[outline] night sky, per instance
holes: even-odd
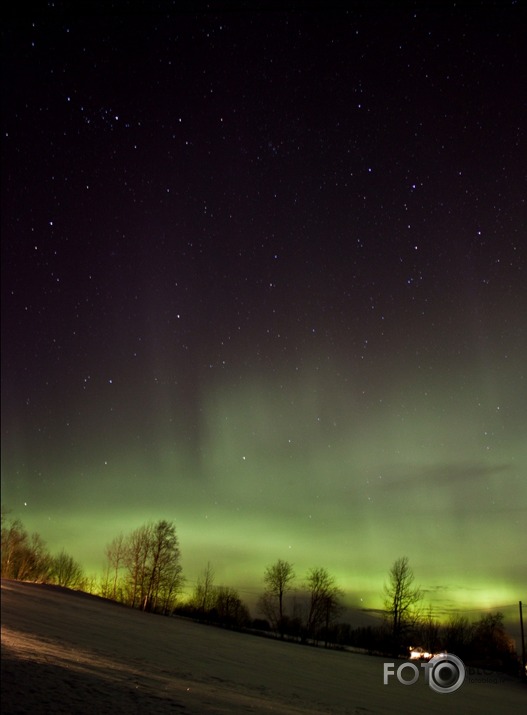
[[[310,566],[326,566],[353,602],[372,608],[382,606],[382,588],[393,560],[406,554],[428,601],[437,609],[504,607],[527,599],[527,284],[526,255],[527,233],[527,62],[523,2],[349,3],[349,11],[269,10],[263,4],[101,3],[19,3],[3,23],[2,211],[2,501],[29,531],[38,531],[53,553],[65,548],[91,574],[103,575],[105,547],[114,537],[161,517],[175,522],[189,583],[211,562],[218,582],[239,588],[244,598],[262,591],[264,567],[280,558],[292,562],[300,578]]]

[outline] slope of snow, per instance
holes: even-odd
[[[283,715],[322,713],[362,715],[437,715],[447,712],[451,715],[513,715],[527,710],[527,686],[500,674],[469,674],[460,689],[451,694],[436,693],[420,678],[414,686],[404,686],[394,678],[383,686],[383,658],[299,646],[201,625],[176,618],[165,618],[128,609],[102,599],[32,584],[2,581],[2,713],[62,713],[70,715],[85,713],[139,713],[144,714],[179,713],[197,715],[228,713],[279,713]]]

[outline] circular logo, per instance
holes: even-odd
[[[451,693],[458,689],[464,681],[465,677],[465,668],[461,659],[452,654],[441,654],[431,658],[428,664],[429,686],[438,693]]]

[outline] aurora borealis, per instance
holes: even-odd
[[[261,591],[264,567],[281,557],[292,562],[299,577],[311,566],[327,566],[351,602],[378,609],[387,572],[394,559],[406,554],[429,602],[439,611],[506,607],[526,599],[527,448],[526,389],[527,344],[525,70],[519,3],[474,3],[468,9],[453,3],[360,3],[347,11],[249,9],[154,2],[76,5],[59,2],[13,14],[3,28],[4,84],[2,176],[2,502],[55,551],[64,548],[91,573],[102,573],[105,545],[118,534],[160,517],[175,521],[189,583],[211,561],[218,581],[237,587],[244,598]]]

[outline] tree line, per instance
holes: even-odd
[[[29,534],[19,519],[10,520],[2,510],[1,537],[1,574],[3,578],[8,578],[24,581],[50,583],[75,589],[82,589],[86,587],[87,583],[81,565],[63,550],[55,556],[49,553],[43,540],[38,533]]]
[[[251,619],[248,609],[240,598],[236,589],[215,585],[215,573],[210,563],[198,577],[192,594],[188,600],[176,609],[177,614],[193,617],[201,621],[239,628],[248,628],[274,634],[283,639],[298,640],[303,643],[310,642],[316,644],[322,641],[329,646],[329,627],[341,610],[341,599],[344,593],[336,584],[334,579],[324,567],[316,567],[309,569],[303,581],[297,587],[293,565],[280,559],[275,563],[266,567],[263,576],[264,589],[257,603],[258,614],[264,617]]]
[[[264,573],[265,589],[258,603],[260,612],[265,615],[274,630],[282,639],[287,635],[295,637],[304,643],[308,642],[317,643],[322,640],[328,647],[330,640],[330,627],[342,609],[343,591],[336,585],[335,578],[323,567],[314,567],[308,570],[299,588],[295,590],[295,572],[291,563],[279,559],[276,563],[267,567]],[[291,600],[290,614],[286,612],[285,605],[286,595],[292,592],[296,593]]]
[[[407,557],[397,558],[390,569],[383,591],[384,601],[383,617],[378,626],[355,628],[337,618],[342,614],[344,593],[326,568],[318,566],[310,569],[298,580],[292,563],[281,559],[265,567],[262,578],[263,590],[257,602],[258,617],[252,619],[248,608],[235,588],[216,584],[214,570],[210,562],[199,575],[190,598],[181,598],[185,582],[181,565],[181,554],[175,524],[164,520],[146,524],[113,539],[105,548],[106,563],[102,578],[98,581],[86,578],[80,565],[64,551],[51,556],[38,533],[28,534],[19,519],[11,519],[3,510],[1,534],[1,574],[3,578],[54,584],[73,589],[87,591],[137,609],[161,614],[186,616],[202,622],[238,629],[246,629],[305,644],[342,648],[356,648],[372,653],[408,656],[409,645],[420,646],[423,651],[433,653],[449,650],[467,662],[515,672],[520,661],[505,630],[501,613],[490,613],[471,623],[465,616],[454,615],[443,625],[434,616],[431,608],[423,609],[423,592],[417,585]]]
[[[101,595],[140,610],[157,612],[167,615],[173,612],[184,582],[180,560],[180,550],[175,525],[164,520],[141,526],[127,535],[120,534],[106,548],[106,569],[101,585]]]

